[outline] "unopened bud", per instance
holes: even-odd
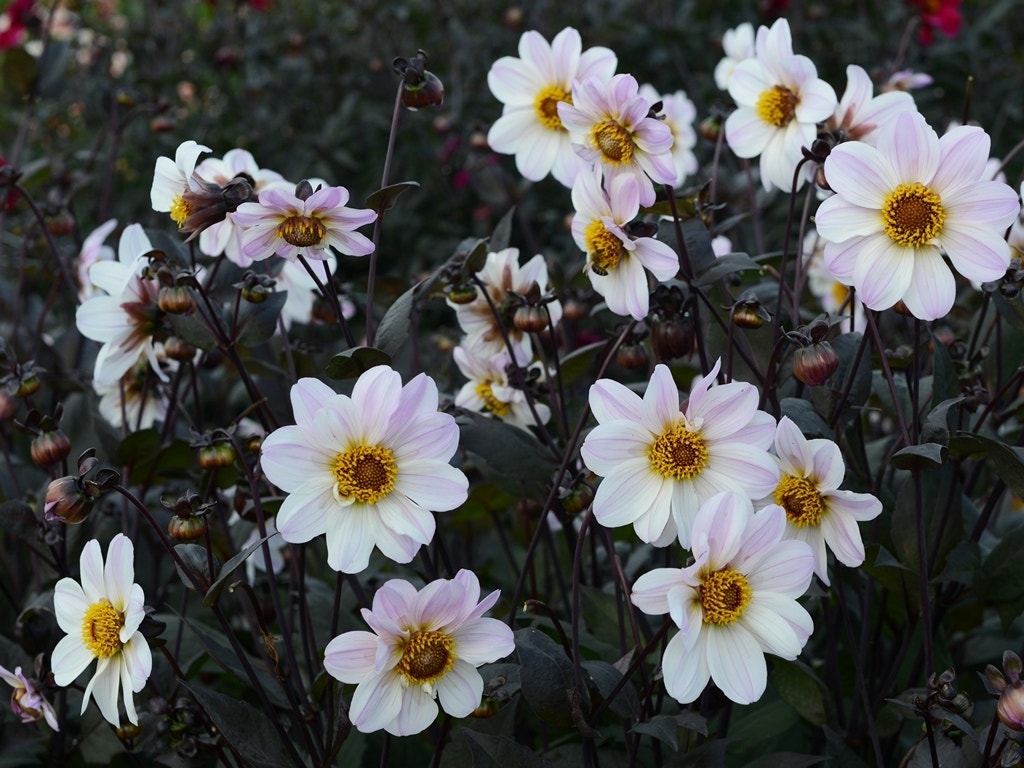
[[[621,345],[617,351],[616,356],[617,363],[624,368],[629,369],[637,369],[646,368],[649,363],[649,353],[647,347],[642,343],[638,343],[625,344]]]
[[[39,434],[33,439],[30,448],[31,456],[35,464],[41,468],[46,469],[60,462],[69,455],[71,448],[70,440],[59,428]]]
[[[539,332],[545,329],[548,325],[548,319],[545,311],[541,306],[521,305],[515,309],[513,316],[513,324],[518,331],[525,332]]]
[[[164,351],[168,358],[180,362],[186,362],[192,360],[195,356],[196,352],[196,348],[179,337],[175,336],[170,336],[164,343]]]
[[[185,542],[194,540],[202,536],[206,533],[208,526],[205,516],[192,516],[184,517],[177,515],[173,515],[168,524],[168,534],[175,540],[181,542]]]
[[[94,500],[84,492],[78,479],[72,476],[65,476],[51,481],[47,488],[44,510],[44,515],[47,520],[59,520],[67,524],[75,524],[83,522],[88,516],[92,508]]]
[[[204,469],[218,469],[232,466],[236,457],[234,447],[229,443],[224,442],[200,447],[199,452],[199,464]]]
[[[459,305],[472,303],[476,299],[478,294],[476,287],[470,285],[454,286],[449,290],[447,296],[448,300],[455,304]]]
[[[810,386],[823,386],[837,369],[839,364],[839,357],[828,341],[821,341],[810,345],[796,349],[793,360],[793,373],[798,380]]]
[[[693,324],[688,316],[677,316],[671,318],[655,322],[651,329],[651,338],[654,350],[659,360],[666,360],[686,356],[694,351],[695,343],[695,334]]]
[[[158,305],[161,310],[169,314],[182,315],[191,314],[196,308],[196,300],[188,288],[182,285],[165,286],[160,287],[158,298]]]

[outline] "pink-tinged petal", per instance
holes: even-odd
[[[131,265],[109,260],[94,262],[89,269],[88,274],[89,281],[98,288],[109,294],[107,298],[116,303],[120,308],[121,296],[127,284],[135,277],[135,273]],[[91,306],[91,302],[96,301],[101,296],[95,296],[90,298],[87,303]]]
[[[840,244],[829,242],[824,243],[823,265],[828,273],[838,281],[846,285],[852,285],[858,256],[864,244],[871,237],[854,237]]]
[[[732,382],[709,388],[706,393],[701,393],[696,398],[692,395],[686,412],[689,420],[701,419],[700,433],[707,443],[728,438],[748,424],[757,412],[758,393],[754,387],[744,382]]]
[[[841,484],[845,476],[845,466],[840,448],[833,441],[825,439],[808,440],[809,447],[813,456],[813,462],[810,466],[810,476],[819,491],[833,490]]]
[[[712,568],[717,569],[725,566],[741,548],[743,533],[752,514],[752,506],[750,500],[738,493],[724,492],[711,497],[702,504],[693,523],[691,531],[692,553],[699,558],[706,553],[710,558],[709,563]]]
[[[304,202],[305,213],[320,212],[326,213],[335,208],[342,207],[348,202],[349,196],[347,189],[337,186],[324,186],[313,192]]]
[[[581,449],[581,454],[588,468],[601,476],[607,476],[616,472],[625,464],[638,463],[637,468],[648,465],[647,453],[653,441],[650,431],[643,426],[630,422],[622,420],[603,424],[593,430],[587,437]]]
[[[775,129],[762,121],[753,108],[740,108],[730,114],[726,121],[725,128],[727,141],[730,148],[739,158],[753,158],[763,153],[774,135]]]
[[[295,492],[288,495],[282,503],[276,518],[277,527],[283,539],[290,543],[305,543],[326,532],[333,519],[347,514],[347,510],[334,499],[331,487],[306,493]]]
[[[290,393],[290,398],[294,416],[297,424],[314,423],[316,419],[316,412],[337,394],[327,384],[316,378],[307,377],[301,379],[292,386]]]
[[[437,692],[440,703],[445,712],[455,717],[466,717],[480,705],[483,691],[483,681],[479,672],[470,664],[461,659],[457,659],[453,667],[437,684]]]
[[[78,307],[76,314],[76,325],[80,333],[88,338],[103,343],[107,343],[124,334],[129,319],[127,314],[121,305],[121,298],[112,296],[95,296]]]
[[[805,542],[792,539],[787,539],[780,542],[768,552],[762,552],[756,562],[750,561],[744,566],[754,568],[746,573],[754,593],[771,592],[793,599],[804,594],[810,582],[815,566],[813,552]]]
[[[645,425],[654,432],[659,433],[679,420],[680,410],[679,392],[668,367],[663,364],[658,364],[655,369],[643,399],[645,419]]]
[[[823,491],[822,498],[827,508],[831,511],[841,515],[848,516],[857,521],[863,522],[875,519],[882,512],[882,503],[874,496],[867,493],[858,493],[846,490]]]
[[[728,92],[740,107],[751,107],[755,105],[763,92],[774,87],[775,83],[771,81],[763,66],[756,59],[748,59],[736,65],[728,82]]]
[[[603,81],[608,81],[614,76],[617,65],[617,57],[613,51],[603,46],[595,46],[584,51],[580,57],[576,77],[581,80],[596,78]]]
[[[134,581],[134,548],[130,539],[123,534],[118,534],[111,541],[108,547],[103,579],[105,595],[117,611],[125,612]]]
[[[404,496],[400,493],[392,493],[375,504],[376,512],[381,523],[395,533],[412,539],[421,545],[426,544],[432,539],[436,529],[436,523],[432,514]]]
[[[872,99],[858,111],[855,118],[856,122],[852,127],[855,131],[860,133],[860,140],[875,144],[880,126],[888,124],[903,112],[916,110],[916,105],[912,96],[905,92],[895,91],[881,94]]]
[[[652,238],[639,238],[635,243],[635,250],[633,254],[640,263],[653,274],[660,281],[670,280],[676,275],[679,269],[679,258],[675,251],[668,245]]]
[[[391,723],[385,726],[385,730],[396,736],[406,736],[420,733],[428,728],[436,718],[438,713],[438,707],[432,696],[428,694],[419,686],[412,685],[401,690],[401,706],[397,715]]]
[[[835,92],[831,85],[820,79],[813,79],[800,86],[800,101],[795,111],[795,118],[801,122],[814,123],[825,121],[833,115],[837,101]]]
[[[356,412],[360,414],[363,427],[363,436],[367,443],[373,445],[380,443],[385,435],[390,415],[396,410],[400,402],[402,386],[400,374],[387,366],[383,365],[371,368],[360,376],[353,389],[351,400]]]
[[[647,543],[652,543],[665,539],[666,529],[670,527],[671,522],[671,504],[674,493],[673,484],[669,482],[663,482],[657,494],[648,507],[647,512],[633,522],[634,531],[641,540]],[[672,537],[667,539],[671,543]]]
[[[893,166],[901,182],[919,182],[927,184],[935,174],[941,157],[938,137],[919,112],[906,112],[899,115],[891,125],[884,128],[884,138],[879,136],[879,147],[885,147],[885,155]]]
[[[378,522],[374,527],[374,536],[376,547],[384,557],[398,563],[409,563],[420,550],[422,543],[411,536],[397,532],[390,527]]]
[[[363,256],[371,254],[374,250],[373,242],[362,233],[333,230],[328,230],[323,249],[307,254],[307,257],[322,259],[328,258],[329,254],[325,247],[332,246],[341,253],[352,256]]]
[[[864,240],[854,271],[854,283],[858,290],[858,296],[867,307],[878,310],[888,309],[905,295],[911,281],[918,249],[901,246],[885,236],[873,236]]]
[[[677,568],[658,568],[641,575],[636,580],[633,585],[630,597],[631,602],[640,610],[649,615],[661,615],[669,612],[668,594],[675,589],[686,586],[686,582],[682,577],[681,570]]]
[[[838,560],[845,565],[852,567],[858,567],[864,562],[865,554],[863,542],[857,521],[844,514],[826,514],[821,521],[821,528],[824,539]]]
[[[628,176],[620,176],[612,180],[608,197],[608,203],[604,203],[603,193],[600,201],[603,208],[594,208],[592,212],[596,218],[608,215],[609,204],[613,219],[620,223],[631,221],[639,211],[639,188],[635,178]],[[595,184],[600,193],[600,172],[598,168]]]
[[[265,260],[274,254],[278,248],[285,242],[277,236],[276,228],[251,228],[244,231],[241,236],[241,248],[243,256],[250,262]]]
[[[618,527],[632,523],[643,514],[647,513],[655,499],[659,497],[662,485],[666,480],[652,472],[649,467],[638,466],[637,468],[626,468],[608,476],[600,484],[596,492],[593,507],[595,516],[600,523],[606,527]]]
[[[880,211],[855,205],[839,195],[835,195],[822,202],[815,217],[815,224],[822,238],[834,242],[842,242],[852,237],[872,235],[882,231],[882,221]]]
[[[324,665],[328,673],[344,683],[361,683],[372,673],[379,640],[375,634],[364,631],[350,631],[336,637],[329,642],[325,650]]]
[[[138,258],[154,249],[140,224],[133,224],[126,227],[121,236],[118,247],[118,262],[123,265],[128,265],[134,267]]]
[[[494,96],[503,104],[520,105],[527,105],[532,109],[534,100],[543,84],[540,74],[532,63],[523,61],[515,57],[506,56],[494,61],[487,75],[488,86]]]
[[[66,687],[76,680],[95,658],[91,652],[85,648],[81,638],[82,627],[80,625],[74,628],[74,634],[68,634],[58,642],[51,656],[51,665],[54,676],[54,681],[58,686]]]
[[[382,635],[398,635],[403,631],[399,626],[412,611],[417,599],[417,590],[412,584],[402,579],[391,579],[383,584],[374,595],[372,604],[373,616],[386,621],[393,626],[381,631],[374,626],[375,631]],[[364,608],[364,618],[370,621]]]
[[[1011,253],[1010,247],[999,232],[978,227],[955,229],[946,226],[941,236],[942,246],[956,270],[967,279],[982,282],[994,281],[1003,277],[1010,263]]]
[[[460,434],[458,426],[449,414],[434,412],[408,419],[404,424],[393,416],[388,430],[397,430],[386,435],[384,444],[392,447],[397,461],[401,464],[411,458],[419,458],[447,462],[454,454],[458,446]]]
[[[170,158],[160,156],[155,163],[154,172],[154,178],[151,188],[151,206],[155,212],[169,212],[174,198],[185,191],[186,182],[181,173]]]
[[[733,479],[735,484],[742,488],[750,498],[761,498],[771,493],[776,487],[779,481],[779,467],[775,459],[766,450],[739,442],[729,442],[707,446],[710,454],[709,464],[718,473],[723,474]]]
[[[786,528],[786,518],[783,508],[771,503],[754,513],[749,519],[743,534],[743,540],[735,556],[731,558],[733,566],[743,572],[751,570],[763,556],[774,548],[781,540]]]
[[[594,416],[600,424],[621,419],[638,422],[642,419],[642,399],[638,394],[616,381],[609,379],[600,379],[590,387],[589,396],[589,403]]]
[[[788,523],[786,529],[785,538],[802,542],[810,546],[814,559],[814,572],[826,587],[831,583],[828,576],[828,556],[825,541],[820,526],[799,527]]]
[[[561,131],[557,133],[558,139],[558,149],[551,171],[553,177],[564,186],[571,189],[578,175],[585,170],[589,171],[589,167],[574,151],[567,132]]]
[[[830,187],[850,204],[879,211],[887,195],[900,184],[900,179],[892,165],[877,149],[862,142],[846,142],[834,148],[825,161],[824,171]],[[815,223],[822,236],[835,242],[846,240],[851,235],[835,232],[830,236],[822,233],[819,218],[822,212],[820,207]]]
[[[141,692],[152,673],[152,653],[146,640],[141,632],[136,632],[122,647],[122,655],[125,669],[128,675],[125,685],[125,691]]]
[[[699,509],[701,498],[708,498],[718,490],[705,494],[697,494],[698,483],[692,482],[675,482],[673,489],[672,510],[673,520],[676,526],[679,543],[684,548],[690,548],[692,543],[692,526]],[[694,480],[701,480],[700,476]]]
[[[83,695],[82,714],[86,709],[91,695],[95,700],[97,705],[105,719],[114,726],[119,727],[121,723],[118,711],[120,680],[119,659],[115,657],[104,659],[99,659],[96,672],[90,680]]]
[[[570,84],[573,79],[577,77],[580,59],[582,52],[582,42],[579,32],[571,27],[566,27],[557,34],[553,39],[550,46],[552,59],[554,67],[555,81],[559,83]]]
[[[286,492],[320,492],[326,482],[331,482],[329,467],[334,455],[311,441],[309,431],[299,426],[284,426],[269,435],[262,442],[260,463],[265,476],[275,485]]]
[[[95,539],[91,539],[85,545],[80,557],[80,573],[82,590],[87,601],[91,604],[96,603],[107,597],[104,579],[104,564],[99,542]]]
[[[782,470],[787,474],[799,477],[803,477],[813,465],[814,457],[807,440],[794,422],[784,415],[777,425],[775,440],[775,450],[781,461]]]
[[[445,463],[434,461],[423,461],[419,462],[405,462],[400,467],[395,489],[399,493],[404,494],[417,504],[427,510],[438,512],[453,510],[462,505],[468,497],[468,479],[460,470]]]
[[[518,47],[518,51],[522,60],[528,62],[534,66],[542,79],[546,83],[557,83],[557,78],[551,46],[545,38],[538,32],[531,30],[526,32],[521,36]]]
[[[707,661],[711,678],[729,699],[740,704],[749,704],[761,698],[767,686],[767,667],[763,652],[754,636],[739,623],[726,628],[706,627],[707,641]]]
[[[847,111],[865,105],[871,100],[873,93],[873,83],[865,70],[857,65],[848,65],[846,69],[847,81],[847,87],[836,110],[836,117],[842,120]],[[908,96],[910,94],[902,94]]]
[[[912,278],[903,296],[903,300],[908,310],[916,317],[926,320],[935,320],[948,314],[954,303],[956,291],[955,281],[950,271],[936,249],[921,249],[915,259]]]
[[[332,569],[345,573],[358,573],[367,567],[370,555],[375,546],[377,529],[383,527],[377,520],[374,512],[366,506],[357,502],[337,513],[326,529],[328,556],[328,564]]]
[[[934,176],[928,182],[928,186],[939,194],[945,203],[949,197],[962,187],[972,188],[983,176],[986,163],[989,158],[991,143],[989,136],[984,130],[976,126],[958,126],[949,130],[939,140],[941,158]]]
[[[511,654],[514,650],[513,636],[509,627],[499,620],[490,618],[480,618],[468,622],[453,632],[451,636],[456,642],[456,654],[470,664],[475,665],[494,662]]]
[[[386,728],[392,723],[399,714],[402,707],[402,688],[396,672],[390,670],[384,670],[360,683],[353,694],[348,717],[360,732],[369,733]]]
[[[538,130],[534,129],[530,137],[530,141],[524,146],[521,142],[515,157],[517,168],[524,177],[531,180],[538,180],[543,178],[551,172],[559,153],[567,151],[562,132],[551,130],[542,127]]]
[[[670,696],[683,705],[696,700],[706,687],[711,675],[708,663],[708,633],[700,632],[696,645],[691,649],[686,648],[682,632],[673,636],[667,645],[662,660],[662,668],[666,689]]]
[[[1012,224],[1016,219],[1020,210],[1020,206],[1016,192],[1006,184],[997,181],[975,180],[968,187],[960,189],[952,194],[943,194],[942,200],[946,215],[943,232],[953,229],[959,230],[972,227],[1002,231]]]
[[[131,688],[132,683],[132,679],[127,662],[123,654],[118,657],[116,665],[117,673],[119,680],[119,685],[125,708],[125,713],[129,722],[138,726],[138,715],[135,706]],[[120,718],[118,718],[118,723],[120,726]]]
[[[753,634],[760,646],[766,651],[782,658],[791,660],[796,658],[799,654],[813,630],[813,620],[806,610],[794,600],[782,598],[769,592],[768,594],[756,595],[741,620],[742,625]]]

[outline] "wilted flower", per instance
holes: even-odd
[[[762,696],[767,686],[766,652],[788,659],[796,659],[813,630],[813,619],[796,600],[807,590],[813,569],[813,554],[804,542],[783,540],[785,517],[782,508],[771,504],[754,514],[750,499],[735,493],[721,493],[704,502],[694,520],[692,534],[693,564],[683,569],[659,568],[640,576],[634,584],[631,600],[644,614],[669,614],[680,631],[670,639],[661,661],[667,693],[682,704],[692,702],[700,695],[710,678],[732,702],[750,704]]]
[[[428,727],[438,714],[437,698],[446,713],[457,718],[466,717],[480,705],[484,682],[476,667],[500,659],[514,651],[512,630],[502,622],[482,616],[498,600],[498,590],[479,601],[480,587],[476,574],[463,568],[452,580],[437,579],[418,591],[407,581],[396,578],[385,583],[374,595],[372,610],[362,609],[362,616],[374,632],[350,631],[335,638],[326,646],[324,664],[329,673],[344,683],[357,683],[348,714],[358,731],[367,733],[383,729],[397,737],[419,733]]]
[[[12,673],[0,665],[0,677],[14,689],[11,695],[11,708],[14,714],[20,718],[22,723],[30,723],[45,719],[46,723],[55,731],[60,731],[54,708],[42,693],[42,687],[37,679],[25,677],[19,665]]]
[[[134,546],[124,534],[117,534],[110,543],[105,565],[97,539],[89,540],[83,549],[80,562],[81,584],[70,577],[62,578],[55,586],[54,605],[57,623],[66,635],[55,647],[51,660],[55,683],[60,686],[69,686],[96,658],[97,667],[84,692],[81,712],[85,710],[93,697],[105,719],[117,728],[121,723],[117,700],[122,692],[127,718],[132,724],[139,724],[132,693],[142,691],[152,671],[151,651],[139,628],[145,615],[143,590],[134,580]]]
[[[375,546],[388,558],[406,564],[433,536],[436,524],[431,512],[452,510],[467,500],[468,478],[448,463],[458,446],[459,429],[451,415],[438,412],[438,392],[433,380],[422,373],[402,387],[400,374],[386,366],[377,366],[359,376],[351,397],[337,394],[320,380],[301,378],[290,390],[296,424],[279,428],[263,439],[261,465],[268,479],[288,494],[276,516],[277,527],[286,542],[303,543],[326,533],[329,566],[341,572],[356,573],[366,568]]]
[[[617,63],[615,54],[607,48],[597,47],[582,51],[582,43],[578,30],[568,27],[558,33],[550,44],[536,31],[525,31],[519,42],[519,58],[508,56],[497,59],[488,73],[488,86],[497,99],[504,104],[502,115],[492,126],[486,141],[495,152],[515,155],[517,169],[527,179],[538,182],[550,173],[563,185],[571,187],[578,172],[586,165],[572,149],[568,132],[559,116],[558,104],[570,101],[573,81],[593,77],[608,80],[613,76]]]

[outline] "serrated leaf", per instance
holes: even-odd
[[[180,679],[179,684],[191,693],[197,702],[208,715],[212,723],[238,754],[250,764],[267,768],[290,768],[294,765],[277,730],[265,714],[244,701]]]
[[[346,350],[332,357],[328,363],[324,374],[331,379],[345,379],[358,378],[361,374],[374,367],[382,365],[390,365],[392,361],[391,357],[381,350],[373,347],[355,347]]]
[[[255,347],[271,338],[277,330],[280,314],[287,299],[287,291],[276,291],[271,293],[260,303],[243,302],[240,310],[236,338],[238,344],[245,347]]]
[[[724,278],[736,272],[750,270],[760,270],[760,266],[747,253],[730,253],[716,259],[704,271],[697,275],[693,282],[694,286],[705,287],[711,285]]]
[[[279,533],[274,531],[241,551],[231,558],[221,568],[216,579],[211,585],[203,599],[203,606],[210,607],[217,602],[224,588],[236,569],[266,541]]]
[[[511,240],[512,224],[514,219],[515,209],[514,205],[504,214],[495,227],[489,241],[488,247],[491,252],[496,252],[501,251],[509,247]]]
[[[409,189],[418,188],[420,184],[414,181],[408,181],[392,184],[377,190],[369,195],[365,201],[365,206],[370,209],[376,211],[379,215],[393,208],[398,197]]]
[[[554,464],[537,439],[529,432],[496,419],[491,419],[474,412],[465,411],[456,416],[456,421],[460,428],[460,445],[462,449],[474,453],[485,461],[489,468],[505,477],[520,480],[541,480],[547,478],[555,469]]]
[[[905,447],[894,453],[891,459],[891,464],[898,469],[911,470],[915,469],[924,470],[932,470],[941,468],[945,460],[946,447],[936,443],[923,443]]]
[[[574,675],[572,663],[561,646],[541,631],[532,627],[515,631],[515,644],[521,667],[521,690],[523,697],[541,720],[554,724],[571,727],[574,723],[569,703],[569,693],[574,689]],[[583,698],[581,707],[585,713],[589,708],[589,697],[585,689],[579,693]]]

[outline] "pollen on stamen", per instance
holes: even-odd
[[[795,117],[795,110],[800,101],[798,95],[788,88],[777,85],[762,92],[759,96],[755,106],[756,113],[762,121],[778,128],[786,127]]]
[[[110,658],[121,650],[120,632],[124,625],[124,617],[107,599],[103,599],[91,605],[85,612],[82,622],[82,637],[85,648],[92,653],[94,657],[103,659]]]
[[[421,685],[431,685],[451,670],[455,663],[454,642],[448,635],[435,631],[424,630],[414,633],[406,644],[402,656],[397,665],[398,671],[411,683]]]
[[[182,195],[176,195],[170,205],[170,215],[173,220],[180,228],[191,213],[191,207],[184,199]]]
[[[326,227],[319,217],[290,216],[277,226],[277,235],[288,243],[297,247],[311,247],[322,242],[326,234]]]
[[[881,210],[884,233],[895,242],[906,247],[917,247],[928,244],[941,233],[946,214],[940,196],[926,186],[918,182],[900,184],[888,194],[883,202]]]
[[[597,274],[603,276],[617,268],[626,253],[621,240],[614,233],[609,232],[601,220],[594,220],[584,229],[584,237],[589,257],[588,267]]]
[[[331,469],[335,477],[334,495],[338,499],[354,498],[358,502],[369,504],[376,503],[388,495],[394,488],[398,472],[397,463],[391,450],[382,446],[359,445],[336,455],[331,464]]]
[[[634,145],[631,133],[616,121],[609,120],[595,126],[592,130],[591,136],[594,147],[601,152],[603,162],[613,165],[629,164],[633,161]]]
[[[702,583],[696,590],[703,614],[703,621],[721,626],[734,623],[742,616],[752,601],[753,592],[746,577],[740,572],[727,568],[704,575]]]
[[[511,405],[498,399],[493,392],[491,381],[486,381],[477,385],[475,392],[480,397],[484,404],[485,409],[499,418],[503,418],[507,416],[511,410]]]
[[[700,432],[690,430],[683,426],[679,426],[664,433],[655,440],[648,452],[648,457],[653,469],[664,477],[679,480],[690,479],[700,474],[709,463],[709,454]]]
[[[571,93],[555,85],[551,85],[543,88],[537,95],[534,102],[535,111],[540,123],[551,130],[565,131],[565,129],[558,113],[558,103],[566,103],[572,105]]]
[[[784,508],[787,518],[791,524],[797,527],[819,526],[821,520],[825,510],[820,494],[815,486],[807,479],[788,475],[784,475],[780,481],[773,496],[776,503]]]

